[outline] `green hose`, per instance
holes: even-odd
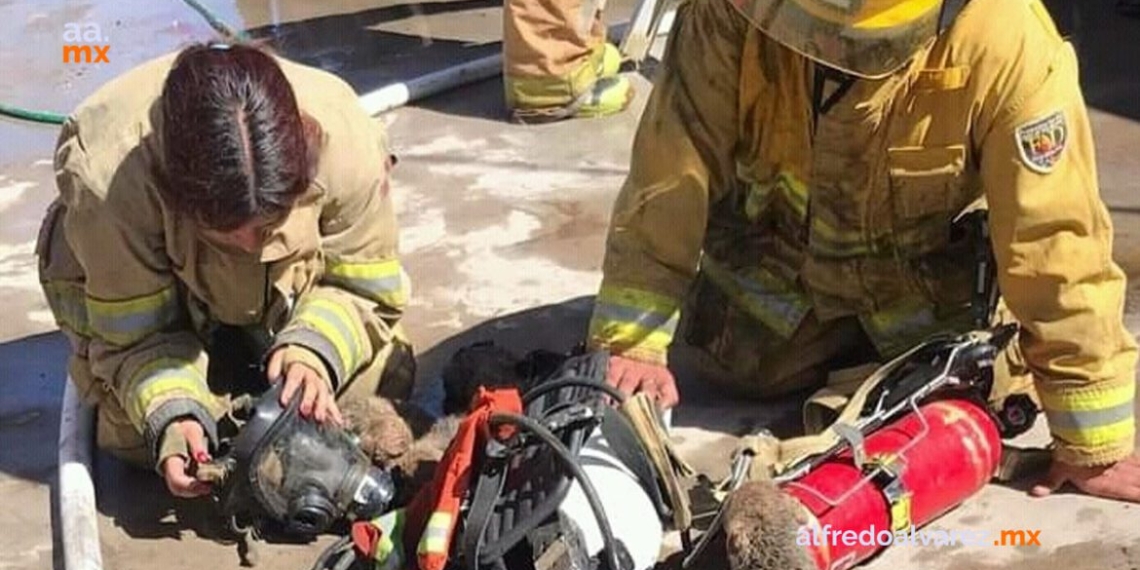
[[[63,124],[67,116],[53,112],[43,111],[28,110],[1,104],[0,105],[0,115],[30,121],[49,124]]]
[[[200,14],[215,31],[229,38],[244,41],[249,41],[249,36],[244,31],[236,30],[223,21],[212,11],[207,7],[196,0],[185,0],[183,1]]]
[[[59,125],[64,123],[67,117],[58,113],[46,111],[29,110],[11,106],[0,103],[0,116],[41,123]],[[207,7],[195,0],[183,0],[187,4],[201,15],[213,29],[224,36],[246,42],[250,37],[245,32],[236,30],[223,21]]]

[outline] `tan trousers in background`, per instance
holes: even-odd
[[[602,66],[602,57],[606,29],[601,19],[601,0],[507,0],[504,9],[503,35],[504,83],[507,107],[511,109],[530,109],[566,106],[593,87]]]

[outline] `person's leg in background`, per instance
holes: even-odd
[[[601,0],[507,0],[504,9],[503,72],[506,104],[514,119],[523,122],[544,122],[575,117],[594,117],[611,115],[623,111],[632,99],[633,89],[628,79],[617,75],[622,59],[616,47],[606,41],[606,28],[601,18]]]

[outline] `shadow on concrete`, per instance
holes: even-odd
[[[464,347],[480,342],[491,341],[520,356],[532,350],[548,350],[558,352],[568,352],[585,339],[593,301],[593,295],[569,299],[559,303],[545,305],[493,318],[440,341],[418,355],[418,377],[422,380],[431,380],[437,378],[454,353]]]
[[[0,381],[4,382],[0,394],[0,472],[4,475],[51,485],[56,475],[60,409],[66,378],[66,363],[69,346],[65,337],[57,332],[32,336],[0,344]]]
[[[420,381],[435,379],[457,350],[478,342],[491,341],[521,356],[532,350],[542,349],[558,352],[568,352],[585,340],[594,296],[583,296],[554,304],[542,306],[495,318],[447,338],[418,355]],[[672,414],[672,426],[698,428],[731,436],[740,436],[765,428],[780,436],[795,435],[801,424],[799,410],[807,392],[768,402],[744,401],[731,395],[720,393],[701,381],[696,373],[695,358],[690,349],[676,348],[670,354],[670,367],[677,379],[682,401]]]
[[[66,379],[66,359],[69,346],[65,337],[58,333],[45,333],[0,344],[0,382],[4,383],[0,391],[0,479],[13,478],[31,481],[48,486],[50,494],[52,541],[52,568],[58,570],[63,569],[58,512],[58,444],[61,403]]]
[[[378,30],[376,26],[436,14],[454,14],[454,18],[465,18],[464,12],[501,6],[501,0],[461,0],[447,2],[410,3],[258,27],[248,30],[251,37],[268,43],[283,56],[337,74],[362,95],[390,84],[405,81],[464,62],[498,53],[501,48],[500,42],[473,42]],[[501,96],[484,97],[484,91],[496,90],[501,94],[501,80],[496,77],[448,94],[417,101],[413,105],[457,115],[480,117],[499,120],[506,117]],[[490,106],[483,103],[493,101],[499,104]]]
[[[187,530],[192,531],[198,538],[217,540],[221,538],[224,527],[213,506],[208,500],[181,500],[170,495],[159,475],[155,472],[130,466],[105,453],[100,453],[95,457],[93,468],[96,488],[99,489],[97,507],[100,513],[108,517],[112,523],[130,537],[149,539],[168,538],[177,539]]]

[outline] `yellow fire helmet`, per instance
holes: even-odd
[[[813,60],[856,76],[873,79],[888,75],[897,70],[938,34],[943,0],[729,0],[751,23],[778,42]]]

